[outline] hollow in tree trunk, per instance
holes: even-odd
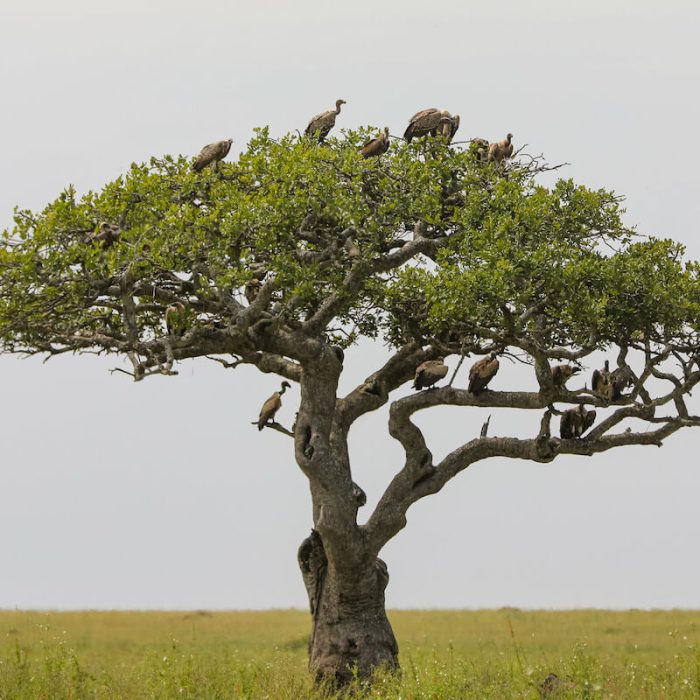
[[[312,629],[309,645],[309,667],[318,680],[329,680],[339,686],[348,684],[355,675],[361,679],[369,678],[377,668],[398,669],[398,646],[385,612],[384,591],[389,579],[385,562],[376,558],[365,566],[347,568],[339,567],[328,561],[320,535],[314,530],[299,548],[298,559],[309,598],[312,617]]]

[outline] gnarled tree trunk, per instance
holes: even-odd
[[[384,591],[389,579],[385,563],[380,559],[370,560],[367,565],[348,568],[328,560],[320,535],[315,529],[299,548],[298,559],[309,598],[312,617],[312,631],[309,643],[309,665],[318,680],[329,680],[339,686],[346,685],[356,676],[365,680],[378,668],[398,669],[398,646],[385,612]]]

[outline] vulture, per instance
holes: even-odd
[[[372,139],[364,144],[359,150],[360,153],[363,158],[376,157],[380,156],[388,150],[390,144],[389,139],[389,128],[385,126],[383,132],[377,137]]]
[[[451,143],[460,125],[460,119],[459,115],[449,116],[449,112],[443,109],[441,121],[437,128],[436,133],[442,137],[448,145]]]
[[[487,157],[488,161],[494,161],[499,163],[506,159],[511,157],[513,153],[512,134],[508,133],[505,139],[491,144],[489,145]]]
[[[233,140],[229,139],[209,144],[203,147],[193,163],[192,168],[195,172],[199,172],[212,163],[214,164],[214,169],[216,169],[219,161],[223,159],[229,153]]]
[[[435,384],[446,376],[448,372],[448,368],[444,363],[444,358],[440,357],[438,359],[425,361],[416,368],[414,380],[413,389],[420,390],[429,387]]]
[[[251,304],[254,302],[257,297],[262,286],[261,280],[257,278],[253,278],[246,283],[244,289],[244,294],[247,301]]]
[[[562,439],[569,439],[580,438],[585,431],[592,426],[596,418],[596,410],[587,411],[581,403],[578,407],[565,410],[562,414],[560,421],[560,435]]]
[[[603,369],[597,369],[593,371],[591,385],[593,392],[602,398],[608,401],[612,400],[613,396],[613,388],[611,382],[611,374],[609,370],[609,361],[606,359]]]
[[[169,335],[175,335],[182,336],[185,331],[185,306],[180,302],[175,302],[166,309],[165,316],[166,328]]]
[[[88,243],[101,242],[105,248],[109,247],[118,240],[121,233],[120,229],[117,225],[104,222],[102,222],[97,229],[88,235],[86,241]]]
[[[567,380],[574,374],[579,372],[581,368],[571,365],[559,364],[552,367],[551,370],[551,374],[554,385],[558,387],[564,387]]]
[[[499,367],[499,363],[496,352],[492,351],[486,356],[474,364],[471,368],[469,374],[468,392],[478,394],[484,390],[498,371]]]
[[[408,144],[414,138],[424,137],[429,134],[435,136],[439,127],[451,121],[452,117],[446,110],[440,110],[436,108],[429,108],[418,112],[411,117],[407,128],[404,134],[404,138]]]
[[[309,121],[305,131],[305,135],[310,136],[317,135],[319,143],[323,143],[328,134],[335,124],[336,116],[341,112],[341,105],[346,104],[346,100],[338,99],[334,110],[329,110],[316,115]]]
[[[617,367],[610,375],[610,383],[612,398],[612,400],[617,400],[622,397],[622,393],[632,382],[631,370],[627,367]]]
[[[475,155],[477,162],[486,162],[488,157],[489,143],[486,139],[480,138],[474,138],[471,142],[470,151]]]
[[[257,425],[259,432],[263,429],[268,422],[274,421],[274,416],[280,408],[282,404],[281,397],[287,389],[291,387],[288,381],[283,381],[281,385],[280,391],[274,393],[266,400],[261,409]]]

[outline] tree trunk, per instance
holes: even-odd
[[[347,685],[356,676],[361,679],[368,679],[375,670],[382,667],[393,670],[398,668],[398,646],[385,612],[384,591],[389,579],[385,563],[378,558],[368,565],[347,570],[328,562],[320,535],[315,530],[301,545],[297,556],[309,597],[312,617],[312,631],[309,643],[309,667],[319,681],[328,680],[338,686]]]

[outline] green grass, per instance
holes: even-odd
[[[324,696],[314,690],[306,666],[306,641],[310,620],[306,612],[288,610],[263,612],[0,612],[0,700],[57,700],[63,698],[149,698],[304,699]],[[559,693],[556,698],[700,698],[700,612],[681,611],[625,612],[591,611],[551,612],[505,609],[496,611],[396,611],[389,614],[401,647],[401,676],[380,676],[366,694],[374,698],[478,699],[539,698],[538,684],[551,671],[575,684]]]

